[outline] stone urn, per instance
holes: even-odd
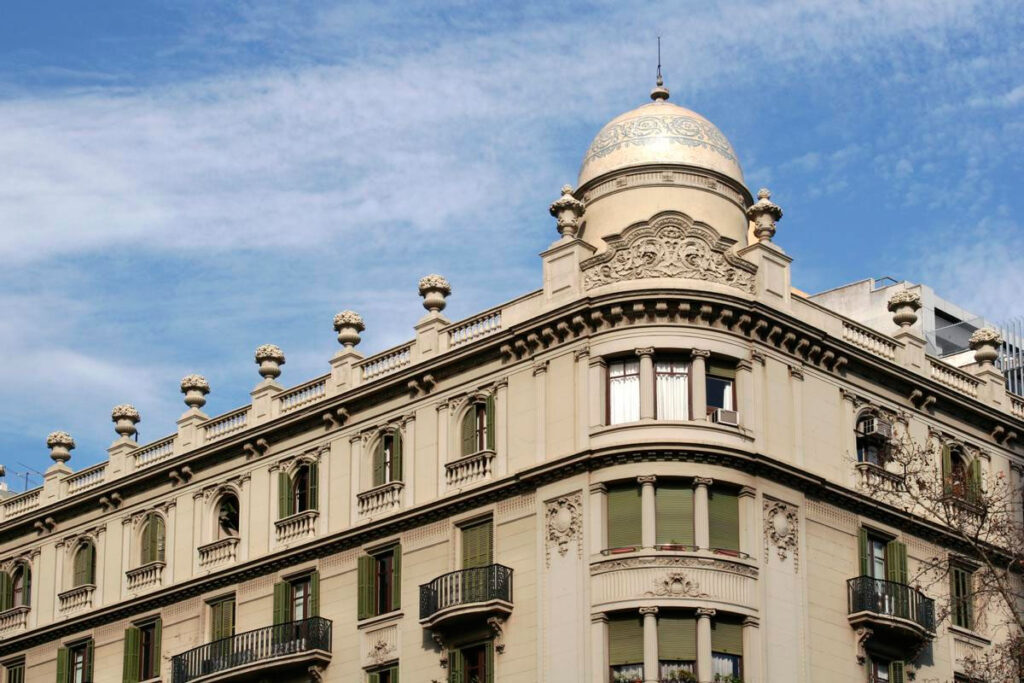
[[[550,205],[549,212],[557,221],[557,228],[560,236],[572,238],[577,235],[579,228],[579,220],[583,215],[585,207],[584,203],[575,197],[573,189],[570,185],[563,185],[561,189],[561,197]]]
[[[999,358],[999,350],[1003,343],[1003,339],[998,330],[989,327],[976,330],[971,336],[969,340],[969,346],[975,353],[975,361],[984,366],[992,365],[994,361]]]
[[[916,292],[908,290],[902,290],[895,293],[889,298],[887,308],[893,315],[893,322],[902,328],[907,328],[915,324],[918,318],[917,311],[922,307],[920,295]]]
[[[111,416],[115,426],[115,432],[124,437],[129,437],[137,432],[136,424],[141,420],[140,415],[136,408],[129,404],[121,404],[114,407],[112,410]]]
[[[71,457],[70,451],[75,448],[75,443],[73,438],[68,432],[62,431],[56,431],[49,434],[46,441],[47,447],[51,449],[50,457],[56,462],[61,463],[66,463]]]
[[[776,223],[784,215],[781,207],[770,201],[771,193],[767,188],[761,188],[758,193],[758,201],[747,208],[746,215],[754,224],[754,234],[760,242],[770,242],[776,233]]]
[[[351,349],[361,341],[360,332],[366,329],[363,320],[359,314],[350,310],[345,310],[335,315],[334,320],[334,328],[338,333],[337,340],[347,349]]]
[[[184,395],[184,401],[189,408],[198,409],[205,405],[206,401],[205,395],[209,393],[210,389],[209,383],[203,376],[195,374],[186,375],[181,381],[180,386],[181,391]]]
[[[271,380],[277,378],[281,373],[280,365],[285,364],[285,356],[282,350],[278,346],[271,344],[263,344],[256,349],[255,354],[255,361],[259,368],[258,372],[265,379]]]
[[[438,313],[446,308],[446,297],[450,295],[452,290],[449,282],[442,276],[435,274],[431,274],[422,278],[419,282],[419,293],[423,298],[423,305],[426,310],[431,313]]]

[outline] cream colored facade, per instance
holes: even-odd
[[[1010,395],[990,360],[958,369],[926,355],[910,302],[893,306],[902,324],[872,329],[813,303],[790,287],[790,259],[772,239],[781,213],[766,193],[751,197],[729,141],[707,120],[666,101],[667,91],[657,89],[652,103],[611,121],[587,152],[577,191],[567,190],[552,207],[561,237],[543,252],[543,288],[454,324],[442,316],[448,284],[436,276],[420,282],[427,312],[409,343],[366,357],[357,348],[362,321],[349,311],[334,320],[342,347],[323,376],[287,389],[276,380],[283,357],[263,346],[257,356],[264,379],[252,391],[252,403],[223,416],[204,415],[205,380],[192,376],[182,383],[188,407],[170,437],[145,445],[131,440],[137,413],[123,406],[114,416],[119,434],[105,463],[74,473],[66,463],[68,440],[51,438],[55,461],[41,487],[2,502],[0,562],[9,573],[22,561],[32,572],[27,604],[0,613],[0,661],[8,675],[21,661],[26,681],[57,681],[58,648],[92,640],[92,681],[123,680],[126,629],[160,618],[159,680],[376,681],[394,663],[405,682],[448,681],[457,667],[468,682],[476,652],[458,648],[481,641],[490,681],[610,681],[612,660],[625,656],[615,635],[637,627],[642,635],[642,681],[659,681],[670,617],[684,621],[696,680],[713,681],[727,624],[740,638],[742,680],[748,683],[864,682],[873,658],[901,639],[924,647],[899,646],[917,680],[952,680],[959,658],[999,638],[980,614],[972,630],[939,623],[931,635],[917,623],[875,609],[851,615],[847,581],[859,575],[858,532],[863,526],[906,545],[909,565],[944,551],[940,529],[865,497],[857,483],[878,473],[858,463],[855,429],[862,411],[874,409],[917,439],[956,442],[980,459],[985,473],[1017,478],[1024,461],[1016,435],[1024,433],[1024,398]],[[234,596],[234,634],[270,627],[276,621],[274,585],[317,572],[318,616],[330,622],[330,642],[299,631],[204,654],[188,676],[173,663],[213,638],[215,600]],[[492,523],[492,562],[513,571],[474,594],[460,577],[421,612],[421,587],[464,567],[466,524],[487,519]],[[400,545],[399,608],[360,618],[359,557],[387,551]],[[661,504],[671,486],[692,504],[692,542],[669,544],[660,538]],[[608,516],[609,499],[626,484],[639,497],[639,541],[611,552],[609,538],[627,522]],[[282,485],[315,463],[315,508],[281,516]],[[686,368],[685,413],[668,414],[657,368],[668,358]],[[706,374],[722,366],[733,383],[731,414],[709,413]],[[402,470],[382,485],[373,470],[380,438],[401,438]],[[143,528],[153,513],[161,519],[166,540],[161,559],[143,564]],[[736,498],[735,548],[713,549],[722,524],[713,505]],[[76,556],[86,539],[96,547],[93,579],[76,587]],[[237,535],[222,533],[217,518],[225,492],[238,498]],[[638,372],[621,395],[609,387],[610,372],[625,358]],[[478,447],[465,454],[464,414],[480,410]],[[628,419],[609,424],[616,410]]]

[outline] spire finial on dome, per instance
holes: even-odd
[[[656,82],[656,87],[651,92],[650,96],[652,100],[656,102],[669,99],[669,90],[665,88],[661,70],[661,58],[660,37],[659,35],[657,40],[658,46],[658,58]]]

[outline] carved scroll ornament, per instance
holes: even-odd
[[[785,561],[791,552],[794,557],[794,564],[797,565],[799,548],[798,535],[799,519],[796,507],[782,502],[766,499],[764,503],[764,520],[765,554],[767,558],[770,547],[774,547],[780,560]]]
[[[569,543],[575,541],[577,545],[577,555],[582,558],[582,497],[580,492],[576,492],[547,502],[545,515],[546,527],[546,534],[545,553],[548,566],[550,566],[550,552],[552,547],[556,548],[559,555],[563,557],[567,554]]]

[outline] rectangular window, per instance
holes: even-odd
[[[611,618],[608,623],[608,643],[609,663],[612,681],[644,681],[643,660],[643,626],[638,616]]]
[[[638,421],[640,414],[640,393],[639,361],[623,361],[608,363],[608,420],[610,425]]]
[[[712,667],[715,680],[721,679],[728,680],[732,677],[742,679],[743,644],[742,639],[742,625],[737,621],[732,621],[721,617],[714,620],[712,624],[711,644],[712,654]]]
[[[93,683],[93,640],[86,641],[58,649],[57,658],[57,680],[61,683]]]
[[[956,626],[967,629],[973,629],[973,603],[972,572],[964,568],[953,566],[950,571],[951,585],[951,619]]]
[[[887,577],[885,552],[887,541],[878,538],[869,534],[868,539],[868,575],[873,578],[883,580]]]
[[[664,681],[683,681],[690,680],[686,674],[695,674],[696,655],[696,621],[693,615],[688,616],[678,613],[667,612],[659,617],[657,623],[660,678]]]
[[[709,542],[712,549],[731,551],[739,552],[739,509],[738,496],[735,492],[714,488],[709,493],[708,507],[709,515]]]
[[[25,668],[24,661],[20,660],[16,661],[10,662],[4,664],[5,678],[6,683],[25,683]]]
[[[668,481],[663,483],[659,478],[656,491],[656,543],[661,546],[680,546],[680,549],[688,549],[694,545],[693,496],[693,488],[689,483]]]
[[[707,414],[711,415],[716,409],[735,410],[735,394],[734,390],[735,368],[718,362],[710,361],[707,366],[706,379],[706,392]]]
[[[641,503],[641,494],[638,485],[634,482],[609,486],[607,496],[607,546],[611,549],[630,549],[640,546],[642,541],[641,526],[642,522]]]
[[[298,621],[306,619],[310,617],[310,579],[307,577],[291,582],[290,587],[291,598],[290,603],[290,621]]]
[[[220,599],[214,602],[210,603],[211,623],[211,641],[215,641],[233,636],[235,628],[235,599],[233,595],[232,596]]]
[[[368,673],[368,683],[398,683],[399,679],[399,668],[397,663],[384,668]]]
[[[358,560],[358,600],[357,607],[358,619],[364,619],[394,611],[400,609],[401,585],[401,548],[397,545],[385,550],[362,556]]]
[[[689,420],[689,363],[681,360],[663,359],[656,359],[655,366],[656,415],[658,420]]]

